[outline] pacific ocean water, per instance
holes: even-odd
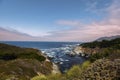
[[[81,43],[79,42],[43,42],[27,41],[1,41],[1,43],[6,43],[8,44],[17,46],[22,47],[31,48],[35,48],[41,50],[43,54],[44,54],[50,58],[51,58],[50,60],[54,63],[58,65],[61,72],[65,72],[69,69],[74,65],[80,64],[85,61],[85,58],[75,55],[76,56],[70,56],[69,54],[73,53],[73,49],[79,44]]]

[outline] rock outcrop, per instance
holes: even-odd
[[[76,55],[84,56],[85,57],[89,57],[89,56],[97,53],[101,51],[101,49],[99,48],[85,48],[81,46],[76,46],[78,47],[75,47],[73,51],[74,51]]]

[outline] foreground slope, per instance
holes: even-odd
[[[0,80],[10,79],[11,80],[29,80],[30,78],[36,76],[34,75],[39,75],[43,74],[46,75],[51,73],[52,69],[52,63],[47,61],[46,60],[46,59],[41,53],[39,50],[30,48],[22,48],[18,47],[5,44],[1,43],[0,44]]]

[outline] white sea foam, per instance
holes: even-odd
[[[72,51],[73,49],[76,45],[63,45],[63,47],[57,48],[43,49],[42,52],[48,56],[51,57],[53,62],[56,63],[63,64],[63,62],[65,62],[70,61],[64,57],[66,56],[64,55],[69,54],[67,55],[71,54],[70,55],[75,53]]]

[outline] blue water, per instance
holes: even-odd
[[[17,46],[24,47],[25,47],[29,48],[27,47],[31,48],[44,49],[57,48],[67,45],[70,45],[79,44],[79,42],[38,42],[30,41],[32,42],[24,41],[2,41],[0,42],[5,43]]]
[[[77,56],[72,57],[69,55],[72,51],[73,53],[73,50],[78,43],[79,45],[79,42],[33,42],[17,41],[5,41],[1,43],[6,43],[12,45],[23,47],[31,48],[35,48],[41,50],[43,53],[44,54],[48,56],[51,60],[52,62],[57,64],[59,67],[62,73],[63,72],[64,72],[70,68],[74,65],[79,64],[81,64],[85,59],[81,57],[76,55]]]

